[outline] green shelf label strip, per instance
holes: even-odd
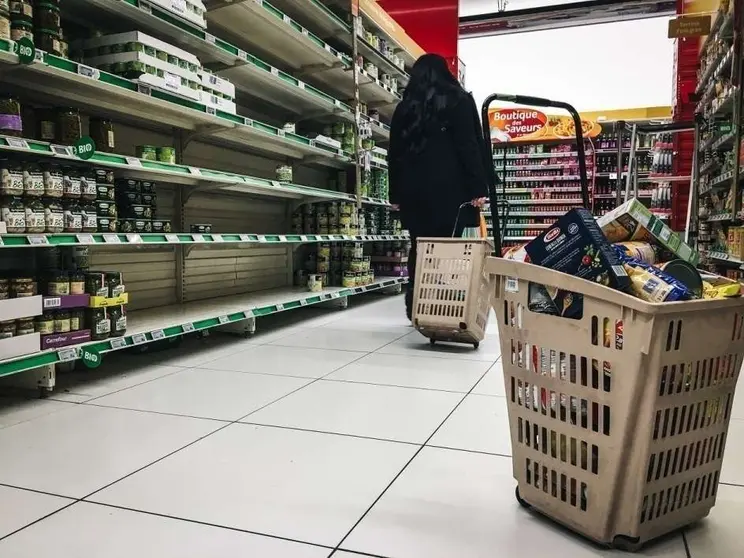
[[[285,300],[262,306],[256,306],[219,315],[155,329],[100,341],[89,342],[84,344],[36,353],[0,362],[0,377],[17,373],[34,368],[80,359],[84,350],[92,353],[101,354],[199,331],[258,317],[334,300],[341,298],[387,288],[406,283],[409,279],[402,277],[381,279],[368,285],[318,293],[306,293],[302,295],[288,293]]]

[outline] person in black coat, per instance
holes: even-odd
[[[411,233],[411,247],[408,262],[409,281],[405,299],[407,316],[411,319],[416,260],[416,240],[420,237],[460,237],[465,227],[476,227],[480,225],[480,208],[487,200],[491,153],[484,141],[477,108],[473,97],[464,90],[449,70],[445,59],[435,54],[426,54],[418,59],[411,70],[409,82],[392,118],[388,156],[390,202],[400,211],[401,225]],[[461,204],[471,203],[460,210]]]

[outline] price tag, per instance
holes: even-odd
[[[17,138],[6,137],[5,139],[9,147],[16,149],[29,149],[29,145],[25,139]]]
[[[219,107],[220,101],[221,100],[217,97],[213,95],[211,95],[210,98],[210,104]]]
[[[245,311],[243,314],[245,319],[249,319],[254,317],[254,313],[253,310],[248,310],[250,311]]]
[[[191,175],[200,176],[202,175],[201,171],[199,168],[195,167],[188,167],[189,172]]]
[[[278,129],[277,131],[277,135],[281,137],[285,137],[286,133],[285,132],[283,129]]]
[[[240,240],[243,242],[250,242],[251,240],[249,235],[247,234],[240,234]]]
[[[279,304],[276,304],[277,311],[283,311],[285,309],[283,304],[281,303],[277,303]]]
[[[161,340],[165,338],[166,336],[163,330],[159,329],[160,330],[155,330],[151,332],[151,337],[152,335],[153,340]]]
[[[50,148],[52,152],[56,155],[66,156],[70,156],[72,155],[70,147],[57,145],[50,145]]]
[[[288,15],[284,14],[283,16],[283,20],[286,24],[287,23],[291,22],[291,18]]]
[[[77,234],[76,237],[79,243],[82,244],[94,244],[94,239],[92,235],[90,234]]]
[[[117,338],[112,338],[110,341],[110,345],[111,349],[115,350],[120,349],[127,346],[127,344],[125,338],[121,337]]]
[[[300,299],[299,302],[302,307],[306,306],[308,303],[306,299]]]
[[[230,322],[230,319],[225,315],[221,316],[219,316],[218,320],[220,324],[225,324]]]
[[[277,68],[273,67],[272,66],[270,70],[272,74],[273,75],[278,76],[279,74],[279,70]]]
[[[142,243],[142,239],[140,235],[135,233],[131,233],[126,235],[126,238],[128,243],[137,244]]]
[[[214,107],[210,106],[206,106],[206,113],[210,115],[216,115],[216,110]]]
[[[140,159],[135,157],[125,157],[127,165],[137,167],[142,167],[142,163]]]
[[[151,88],[149,85],[143,84],[138,84],[137,87],[137,91],[142,94],[149,96],[151,95]]]
[[[302,28],[302,34],[306,36],[309,35],[309,31],[305,28]]]
[[[183,13],[186,11],[186,1],[184,0],[172,0],[171,5],[174,10],[178,12]]]
[[[204,242],[204,236],[201,234],[191,234],[193,241],[198,242]]]
[[[222,235],[218,234],[213,234],[211,235],[214,242],[224,242]]]
[[[152,12],[151,6],[148,4],[144,2],[140,1],[139,4],[139,9],[148,14]]]
[[[44,235],[27,235],[27,239],[30,245],[48,245],[49,243],[48,238]]]
[[[134,345],[137,345],[142,344],[147,342],[147,339],[145,334],[143,333],[139,333],[132,336],[132,341]]]
[[[184,333],[190,333],[195,331],[195,327],[194,327],[193,323],[187,323],[182,325],[182,329]]]
[[[44,52],[38,49],[35,49],[34,56],[34,61],[36,62],[43,63],[44,61]]]
[[[61,297],[45,297],[43,300],[43,308],[46,309],[57,308],[61,307]]]
[[[168,72],[164,72],[164,78],[166,87],[174,90],[178,90],[181,85],[181,80],[180,76]]]
[[[119,244],[122,242],[121,241],[118,235],[114,234],[103,234],[103,239],[106,244]]]
[[[214,35],[207,33],[205,33],[205,41],[211,44],[215,44],[216,43],[216,39]],[[210,83],[215,83],[210,78]]]
[[[238,49],[238,58],[242,59],[240,60],[245,60],[247,57],[247,52],[241,49]]]
[[[61,362],[65,362],[74,360],[78,357],[77,349],[73,348],[68,348],[57,351],[57,356]]]
[[[96,80],[100,77],[100,72],[98,69],[87,66],[82,64],[78,64],[78,74],[84,77]]]
[[[175,234],[166,234],[165,237],[167,242],[170,243],[178,243],[180,242],[179,237]]]

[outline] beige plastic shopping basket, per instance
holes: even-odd
[[[534,265],[489,257],[484,267],[494,280],[494,309],[498,320],[513,453],[513,469],[519,502],[601,544],[636,551],[643,543],[705,517],[715,503],[735,388],[744,353],[744,298],[653,304],[594,283]],[[531,312],[528,307],[529,283],[563,289],[583,295],[583,316],[578,320]]]
[[[437,340],[472,344],[477,349],[484,336],[493,293],[491,279],[484,271],[485,258],[493,252],[493,244],[487,239],[447,238],[418,238],[412,314],[412,321],[417,330],[429,338],[433,345]]]

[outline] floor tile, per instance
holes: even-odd
[[[742,554],[742,542],[741,533],[744,514],[744,487],[735,487],[724,485],[719,485],[716,504],[706,519],[687,530],[686,537],[690,551],[690,558],[704,558],[733,557]]]
[[[43,521],[0,542],[0,555],[15,558],[133,558],[195,558],[270,557],[293,558],[326,558],[329,553],[327,549],[200,524],[82,502],[74,505]]]
[[[411,457],[417,448],[410,445],[291,430],[235,424],[97,494],[95,500],[138,509],[325,545],[336,545]]]
[[[499,397],[475,395],[467,396],[429,442],[429,445],[504,455],[508,456],[512,455],[510,433],[506,403],[506,399]]]
[[[0,397],[0,429],[56,412],[63,410],[69,409],[70,405],[67,403],[49,400],[32,399],[23,397]],[[0,448],[0,456],[3,452]]]
[[[501,353],[497,335],[487,335],[480,345],[479,349],[475,350],[471,345],[450,343],[438,343],[433,346],[429,345],[429,340],[417,331],[413,331],[407,335],[384,347],[379,352],[387,354],[397,354],[415,356],[430,356],[441,358],[487,361],[492,363],[496,361]]]
[[[210,421],[81,405],[72,405],[68,409],[0,430],[0,483],[33,489],[71,497],[82,497],[148,464],[220,427],[221,423]]]
[[[493,364],[489,370],[472,391],[472,393],[480,395],[505,396],[505,388],[503,375],[502,362],[500,358],[496,363]]]
[[[383,331],[357,331],[352,329],[346,330],[335,330],[327,328],[317,328],[296,333],[272,343],[281,346],[316,348],[353,351],[372,352],[398,339],[402,334]]]
[[[135,358],[125,355],[121,361],[112,361],[111,365],[105,361],[99,368],[77,370],[67,374],[62,373],[57,376],[57,385],[49,399],[78,403],[83,402],[157,379],[177,372],[183,369],[179,367],[153,364],[148,364],[142,355]]]
[[[175,374],[100,398],[92,402],[97,405],[231,421],[236,420],[304,386],[312,380],[307,379],[259,374],[246,374],[237,372],[191,368]]]
[[[727,435],[723,465],[721,472],[721,481],[744,486],[744,420],[732,419],[729,426],[729,431]]]
[[[375,353],[367,356],[329,375],[326,379],[420,388],[450,391],[466,393],[473,387],[489,368],[489,363],[475,361],[453,363],[450,359],[429,358]]]
[[[4,486],[0,486],[0,539],[21,528],[71,503],[72,500]],[[13,554],[5,554],[0,543],[0,556],[16,556]]]
[[[462,398],[462,394],[427,390],[321,380],[247,417],[245,422],[319,431],[339,433],[412,443],[422,443],[430,436]]]
[[[343,351],[269,345],[259,345],[208,363],[205,367],[210,369],[293,376],[311,378],[318,378],[326,375],[364,356],[366,352]]]
[[[399,558],[492,558],[496,556],[514,557],[524,555],[527,549],[529,556],[546,556],[580,558],[629,555],[604,551],[520,508],[514,497],[511,460],[503,457],[433,448],[425,448],[412,462],[355,529],[342,545],[343,549]],[[686,552],[680,535],[635,555],[671,558],[686,558]]]

